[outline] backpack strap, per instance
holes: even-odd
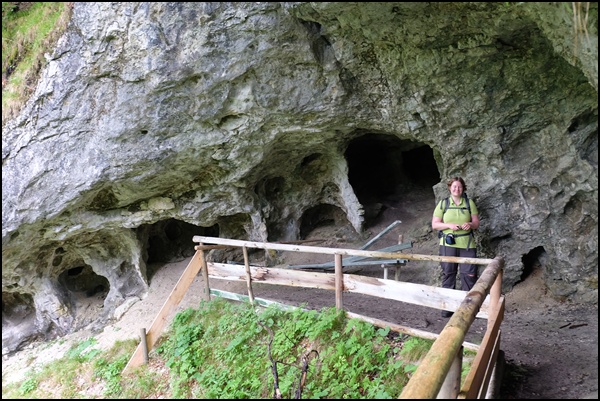
[[[444,201],[443,216],[450,207],[450,197],[446,197],[443,201]],[[470,216],[471,214],[470,201],[466,193],[463,193],[463,197],[465,200],[466,208],[469,213]],[[454,208],[452,209],[464,209],[462,208],[452,207]],[[442,208],[442,204],[440,204],[440,208]]]

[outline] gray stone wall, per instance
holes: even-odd
[[[29,319],[35,322],[25,332],[3,335],[3,352],[15,349],[23,338],[46,330],[63,333],[74,329],[74,311],[60,276],[84,265],[110,282],[99,324],[111,318],[118,306],[147,291],[147,243],[138,228],[172,218],[205,229],[218,226],[220,236],[261,240],[288,240],[298,238],[302,214],[321,203],[339,208],[357,232],[363,229],[364,209],[350,182],[344,151],[352,140],[368,132],[431,146],[441,180],[432,189],[438,199],[446,194],[445,180],[455,174],[465,177],[483,215],[480,236],[482,256],[502,255],[506,261],[503,286],[507,292],[524,276],[524,258],[534,252],[543,266],[544,279],[552,295],[573,301],[597,303],[598,235],[597,3],[593,3],[586,32],[574,25],[568,9],[556,3],[74,3],[72,22],[50,59],[34,94],[20,115],[2,128],[2,288],[8,311],[16,310],[11,301],[31,300]]]

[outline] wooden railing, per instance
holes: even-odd
[[[145,342],[141,341],[123,372],[143,364],[147,357],[148,350],[153,348],[169,318],[180,302],[197,274],[202,273],[205,285],[205,299],[210,300],[211,292],[209,278],[247,282],[249,302],[255,303],[252,287],[253,281],[269,284],[334,290],[336,308],[343,309],[343,292],[357,293],[455,312],[439,335],[347,312],[348,316],[413,336],[435,340],[431,348],[405,387],[399,398],[486,398],[495,370],[500,344],[500,328],[504,311],[504,297],[501,293],[502,273],[505,261],[500,257],[493,259],[455,257],[412,254],[259,242],[200,236],[194,236],[193,241],[198,244],[194,255],[146,334]],[[372,258],[465,263],[487,266],[470,292],[343,273],[342,258],[346,255]],[[334,274],[303,271],[273,267],[250,266],[247,248],[333,255],[335,270]],[[244,265],[217,263],[206,263],[204,252],[211,249],[241,247],[244,255]],[[464,342],[467,332],[476,317],[488,319],[487,330],[480,345]],[[461,387],[462,348],[478,351],[469,372]]]

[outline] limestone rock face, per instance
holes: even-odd
[[[432,203],[447,194],[445,181],[456,174],[464,177],[481,213],[480,256],[503,256],[506,262],[503,283],[506,292],[539,265],[551,295],[579,302],[598,303],[598,110],[597,3],[592,3],[585,31],[559,3],[75,3],[69,28],[54,51],[35,92],[19,116],[2,128],[2,243],[3,353],[11,352],[36,336],[60,335],[89,324],[102,327],[122,304],[144,296],[148,288],[149,263],[190,256],[193,234],[263,241],[295,240],[326,218],[364,230],[368,209],[399,188],[426,186],[432,189]],[[84,302],[94,313],[79,313]]]

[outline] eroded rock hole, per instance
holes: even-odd
[[[543,246],[538,246],[522,257],[523,267],[523,271],[521,276],[520,281],[524,281],[528,277],[533,274],[537,272],[541,272],[543,268],[544,264],[544,260],[546,256],[546,252]]]
[[[94,272],[91,266],[87,265],[83,265],[67,269],[60,273],[58,280],[65,292],[65,298],[70,304],[70,308],[74,319],[73,324],[74,330],[84,327],[97,319],[102,313],[104,306],[104,302],[110,290],[110,282],[103,276],[99,275]]]
[[[430,206],[434,204],[434,195],[432,187],[440,181],[440,175],[434,157],[432,148],[422,143],[408,140],[401,140],[394,136],[381,134],[366,134],[351,141],[346,149],[345,156],[349,169],[349,181],[359,201],[364,207],[364,227],[368,228],[377,224],[386,210],[392,208],[398,208],[407,197],[417,197]]]
[[[59,281],[71,294],[70,299],[77,301],[77,298],[97,296],[103,299],[109,291],[110,285],[108,280],[104,277],[95,273],[91,267],[87,265],[70,268],[64,271],[59,276]]]
[[[143,244],[145,244],[143,257],[147,265],[147,277],[149,281],[160,266],[166,263],[178,262],[190,257],[195,253],[193,237],[197,235],[215,237],[219,237],[219,228],[216,224],[210,227],[204,227],[198,226],[175,219],[167,219],[151,224],[145,224],[140,226],[137,230],[138,237]]]
[[[3,292],[2,295],[2,351],[3,355],[20,349],[28,343],[36,339],[39,334],[36,325],[36,316],[33,298],[30,294],[26,294]]]
[[[219,230],[217,225],[210,227],[204,227],[198,226],[174,219],[169,219],[150,224],[141,225],[138,229],[138,235],[145,244],[146,258],[146,264],[158,263],[175,262],[191,257],[195,253],[193,237],[197,235],[219,237]]]
[[[319,228],[328,227],[340,227],[349,226],[349,223],[343,211],[338,207],[328,204],[320,204],[306,210],[301,217],[300,232],[300,239],[307,239],[312,232],[317,236],[320,235],[316,232]]]

